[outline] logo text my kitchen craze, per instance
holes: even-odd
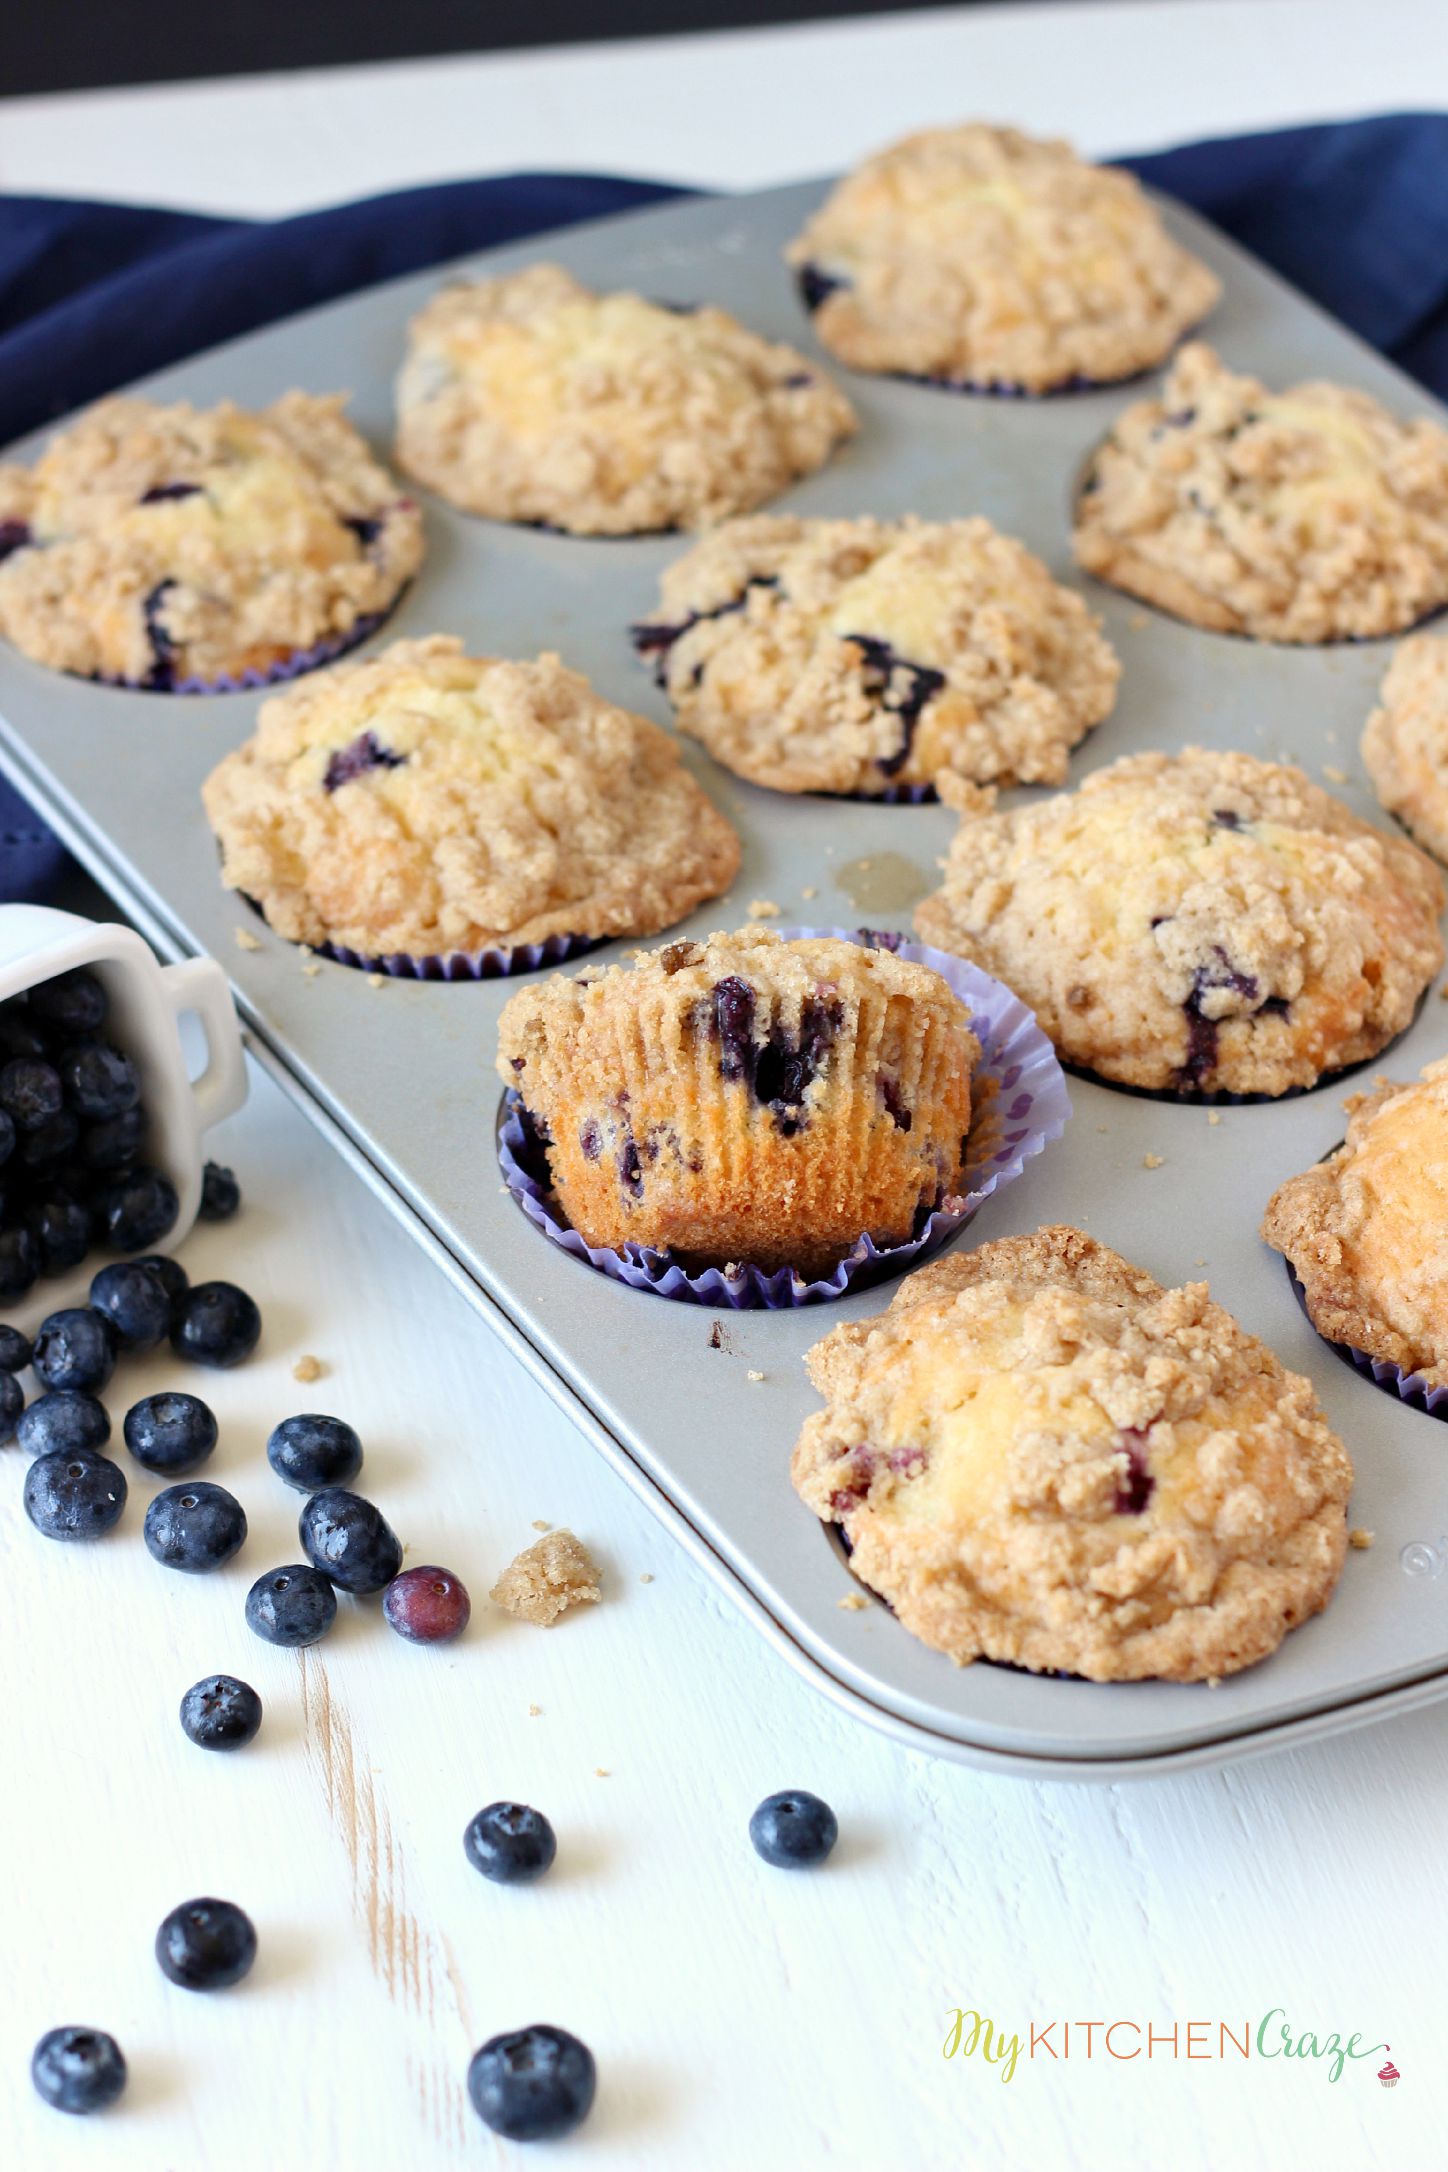
[[[1325,2062],[1328,2081],[1338,2082],[1348,2062],[1368,2058],[1386,2049],[1384,2043],[1364,2044],[1361,2034],[1294,2028],[1284,2008],[1270,2008],[1254,2026],[1250,2019],[1156,2023],[1122,2019],[1054,2020],[1008,2031],[975,2009],[951,2008],[943,2050],[944,2058],[977,2058],[1008,2084],[1023,2057],[1026,2061],[1107,2058],[1126,2063],[1138,2059],[1246,2060],[1251,2058]]]

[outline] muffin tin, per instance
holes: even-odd
[[[1205,1275],[1218,1298],[1313,1383],[1358,1466],[1352,1517],[1376,1542],[1350,1554],[1336,1598],[1265,1663],[1218,1686],[1084,1684],[979,1664],[961,1671],[908,1636],[881,1603],[842,1609],[855,1586],[836,1542],[792,1494],[787,1460],[802,1418],[817,1405],[799,1359],[834,1321],[882,1310],[889,1286],[798,1311],[718,1314],[623,1287],[550,1245],[502,1188],[495,1156],[494,1022],[518,981],[384,982],[334,961],[305,961],[221,887],[198,787],[218,758],[251,731],[259,694],[177,699],[68,681],[0,653],[0,761],[168,957],[210,952],[229,969],[258,1055],[560,1404],[799,1671],[847,1709],[913,1746],[1017,1775],[1114,1779],[1205,1764],[1309,1739],[1448,1694],[1448,1586],[1443,1583],[1444,1435],[1434,1419],[1383,1394],[1316,1338],[1255,1226],[1270,1191],[1341,1138],[1344,1082],[1271,1106],[1176,1106],[1072,1078],[1073,1122],[956,1241],[970,1245],[1056,1220],[1075,1221],[1169,1283]],[[1032,401],[971,397],[839,372],[863,419],[859,438],[780,502],[804,513],[987,514],[1090,596],[1125,664],[1118,710],[1072,757],[1073,780],[1127,751],[1199,742],[1296,760],[1361,812],[1377,817],[1355,751],[1390,645],[1287,651],[1194,631],[1075,576],[1069,554],[1069,494],[1085,454],[1140,385]],[[373,645],[403,633],[457,632],[479,650],[521,655],[556,647],[607,695],[666,722],[666,709],[626,638],[682,539],[584,540],[476,522],[428,500],[429,561]],[[707,906],[672,933],[743,924],[751,900],[774,900],[783,920],[904,927],[954,828],[946,809],[776,796],[738,782],[689,744],[684,757],[745,838],[745,866],[728,902]],[[595,285],[628,284],[662,301],[719,301],[761,331],[818,351],[779,252],[823,191],[819,184],[654,209],[496,251],[455,268],[475,276],[551,255]],[[407,320],[445,272],[380,287],[263,331],[145,381],[150,396],[263,403],[290,386],[354,388],[353,417],[379,448],[390,442],[390,388]],[[1430,405],[1422,392],[1201,221],[1168,205],[1168,224],[1224,276],[1226,295],[1207,332],[1226,357],[1277,383],[1319,374],[1357,383],[1401,411]],[[1380,1067],[1404,1078],[1448,1049],[1448,1008],[1433,998]],[[475,1426],[480,1486],[495,1445],[485,1409]]]

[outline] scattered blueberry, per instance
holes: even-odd
[[[13,1373],[0,1371],[0,1440],[12,1437],[16,1422],[25,1406],[24,1391]]]
[[[135,1108],[140,1100],[140,1081],[133,1062],[117,1049],[99,1042],[81,1042],[65,1049],[60,1059],[59,1074],[66,1104],[78,1115],[93,1120],[111,1120]],[[3,1074],[0,1074],[0,1092],[3,1092]]]
[[[86,1037],[96,1033],[106,1021],[109,1005],[104,987],[95,974],[83,968],[77,968],[38,984],[29,991],[28,1008],[32,1018],[70,1038]]]
[[[37,2093],[49,2107],[68,2114],[87,2115],[103,2110],[118,2099],[127,2084],[126,2060],[113,2037],[101,2030],[71,2025],[52,2029],[39,2040],[31,2057],[31,2077]]]
[[[358,1475],[364,1458],[360,1438],[352,1427],[340,1419],[319,1414],[301,1414],[281,1421],[274,1429],[267,1443],[267,1457],[275,1473],[296,1490],[311,1492],[345,1485]]]
[[[204,1167],[201,1197],[198,1211],[201,1219],[209,1221],[221,1221],[231,1218],[239,1209],[241,1202],[240,1188],[232,1169],[207,1161]]]
[[[148,1504],[142,1531],[148,1550],[160,1564],[187,1574],[209,1574],[235,1555],[247,1536],[247,1521],[240,1503],[224,1488],[201,1480],[166,1488]]]
[[[82,1158],[89,1169],[102,1172],[126,1169],[138,1159],[146,1133],[147,1121],[144,1110],[138,1107],[111,1119],[85,1124],[80,1142]]]
[[[34,1341],[32,1363],[37,1378],[49,1391],[76,1390],[89,1393],[102,1390],[110,1379],[116,1364],[117,1337],[110,1321],[101,1313],[86,1307],[71,1307],[49,1315],[43,1322]]]
[[[21,1371],[31,1362],[31,1342],[17,1329],[8,1325],[0,1325],[0,1371],[15,1373]]]
[[[127,1413],[123,1425],[124,1442],[137,1461],[150,1471],[172,1476],[192,1469],[210,1456],[218,1437],[217,1421],[208,1406],[197,1397],[178,1391],[163,1391],[139,1400]]]
[[[162,1171],[141,1166],[119,1177],[99,1191],[95,1201],[104,1241],[111,1249],[128,1253],[140,1252],[154,1244],[174,1226],[180,1208],[174,1184]]]
[[[81,1263],[90,1249],[94,1234],[93,1214],[80,1201],[67,1197],[58,1197],[32,1206],[27,1212],[27,1225],[38,1248],[42,1273],[53,1275],[66,1273]]]
[[[27,1227],[12,1226],[0,1229],[0,1300],[18,1298],[31,1288],[40,1273],[41,1253],[35,1238]]]
[[[111,1437],[111,1422],[105,1407],[95,1398],[77,1390],[60,1390],[43,1394],[30,1403],[16,1423],[16,1438],[23,1451],[31,1456],[64,1455],[80,1450],[92,1450],[104,1447]]]
[[[39,1057],[22,1057],[8,1061],[0,1071],[0,1106],[12,1119],[18,1131],[25,1134],[61,1112],[64,1100],[61,1077],[53,1066]]]
[[[158,1254],[148,1254],[132,1263],[155,1273],[161,1281],[171,1305],[173,1323],[190,1287],[189,1278],[180,1263],[172,1257]]]
[[[551,1867],[556,1855],[556,1836],[549,1820],[535,1809],[515,1802],[494,1802],[476,1814],[465,1830],[463,1842],[468,1861],[485,1877],[496,1883],[527,1883],[540,1877]]]
[[[491,2038],[475,2053],[468,2069],[467,2087],[478,2117],[493,2131],[513,2141],[553,2140],[570,2132],[582,2122],[592,2106],[596,2085],[596,2064],[586,2046],[569,2032],[544,2023]]]
[[[787,1868],[808,1868],[824,1862],[838,1839],[838,1824],[834,1812],[819,1798],[803,1790],[789,1790],[768,1797],[755,1809],[749,1824],[750,1839],[757,1853],[772,1866]]]
[[[254,1740],[262,1722],[262,1702],[254,1688],[230,1675],[216,1675],[197,1682],[185,1693],[180,1706],[181,1725],[188,1738],[199,1747],[226,1752],[242,1747]]]
[[[357,1595],[381,1591],[401,1570],[402,1549],[389,1524],[374,1504],[344,1489],[331,1487],[310,1495],[299,1517],[299,1537],[308,1559],[340,1588]]]
[[[409,1642],[431,1644],[450,1641],[460,1635],[470,1620],[470,1599],[465,1586],[451,1571],[435,1566],[419,1566],[399,1574],[386,1587],[382,1608],[389,1625]]]
[[[170,1328],[171,1302],[163,1279],[148,1262],[127,1261],[104,1266],[90,1282],[90,1305],[109,1322],[121,1346],[129,1351],[153,1348],[166,1339]]]
[[[40,1455],[27,1472],[23,1492],[24,1510],[35,1528],[47,1537],[63,1541],[87,1541],[104,1535],[120,1520],[128,1493],[124,1474],[111,1460],[88,1448]]]
[[[249,1917],[234,1902],[202,1897],[179,1906],[164,1919],[156,1934],[155,1953],[160,1968],[170,1982],[189,1990],[209,1991],[231,1987],[247,1975],[256,1959],[257,1937]]]
[[[266,1641],[284,1647],[303,1647],[319,1641],[332,1627],[338,1609],[335,1590],[329,1577],[309,1564],[295,1564],[269,1571],[255,1581],[248,1594],[244,1611],[249,1628]]]
[[[171,1346],[178,1357],[217,1369],[237,1365],[252,1353],[260,1337],[262,1324],[256,1303],[239,1287],[221,1280],[194,1286],[180,1302],[171,1331]]]

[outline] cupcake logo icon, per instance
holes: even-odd
[[[1398,2070],[1390,2058],[1378,2072],[1378,2080],[1385,2089],[1389,2089],[1397,2085],[1400,2078]],[[1385,2044],[1384,2049],[1390,2052],[1391,2047]]]

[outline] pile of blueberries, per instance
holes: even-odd
[[[144,1253],[173,1227],[180,1205],[169,1177],[143,1160],[148,1125],[137,1070],[130,1058],[105,1038],[110,1002],[98,976],[82,968],[59,975],[0,1005],[0,1302],[26,1293],[41,1276],[66,1273],[80,1264],[96,1244],[124,1254]]]

